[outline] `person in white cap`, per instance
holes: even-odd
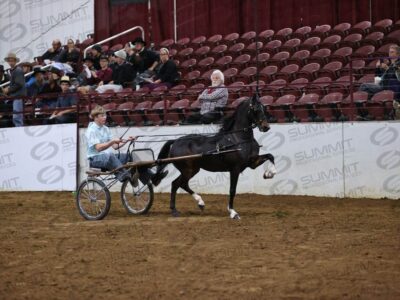
[[[20,60],[15,53],[10,53],[3,59],[8,63],[10,67],[10,82],[9,86],[3,89],[3,93],[11,97],[16,97],[12,100],[13,108],[13,123],[15,127],[19,127],[24,125],[23,118],[23,100],[17,97],[25,97],[27,94],[25,83],[24,73],[21,67],[17,66],[17,64]]]
[[[114,92],[119,92],[125,87],[131,85],[132,82],[136,74],[135,73],[133,68],[131,64],[126,61],[127,55],[124,50],[119,50],[114,53],[116,60],[117,64],[114,70],[113,69],[112,81],[108,84],[103,85],[98,87],[96,90],[98,93],[102,93],[108,90],[114,90]]]

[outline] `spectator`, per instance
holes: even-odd
[[[109,66],[113,72],[114,72],[114,71],[118,66],[117,59],[115,55],[115,53],[112,53],[109,57]]]
[[[88,93],[92,88],[93,90],[97,87],[96,85],[101,86],[105,84],[107,84],[112,81],[112,76],[113,72],[111,68],[109,68],[108,63],[108,57],[104,55],[100,58],[100,61],[101,69],[97,71],[91,71],[91,75],[95,81],[95,85],[90,86],[82,86],[78,88],[78,91],[82,93]]]
[[[151,89],[151,90],[157,87],[164,86],[170,88],[176,84],[179,80],[179,75],[176,64],[173,60],[169,59],[169,51],[165,48],[160,48],[160,63],[156,69],[156,75],[149,79],[144,79],[145,82],[149,82],[151,84],[144,85]]]
[[[391,90],[395,92],[395,99],[400,99],[400,47],[396,45],[392,45],[389,49],[389,59],[380,59],[376,65],[376,69],[375,73],[377,77],[380,77],[380,80],[378,84],[369,83],[365,83],[360,86],[360,90],[368,93],[369,99],[371,99],[373,95],[381,91],[386,90]]]
[[[51,68],[49,74],[48,79],[49,79],[47,83],[46,82],[42,89],[38,95],[43,96],[38,99],[36,99],[36,107],[39,108],[55,108],[57,103],[57,98],[58,94],[62,92],[61,88],[59,84],[59,80],[61,76],[61,71],[55,68]]]
[[[201,108],[200,112],[192,115],[188,117],[187,123],[197,124],[202,123],[207,124],[214,123],[220,120],[224,113],[220,110],[226,105],[228,97],[228,91],[224,84],[224,77],[223,73],[219,70],[215,70],[211,75],[211,79],[212,85],[201,93],[198,98],[200,102]]]
[[[116,60],[118,65],[114,70],[112,76],[112,80],[107,84],[100,86],[95,90],[101,94],[107,90],[114,90],[116,93],[122,90],[124,86],[131,84],[134,77],[134,72],[131,64],[126,61],[126,53],[123,49],[115,52]]]
[[[24,75],[28,74],[28,73],[32,72],[32,70],[33,64],[29,62],[23,62],[18,65],[22,68]],[[26,81],[28,81],[30,78],[31,77],[26,77]]]
[[[60,62],[60,60],[62,52],[62,47],[61,43],[59,39],[57,39],[52,42],[52,47],[47,50],[42,56],[42,60],[48,60],[51,62]]]
[[[0,65],[0,85],[4,83],[9,81],[10,80],[8,75],[5,73],[4,66],[2,65]]]
[[[56,109],[49,118],[49,119],[44,122],[47,124],[52,124],[73,123],[76,119],[76,110],[77,98],[75,94],[71,93],[70,88],[71,87],[70,78],[67,76],[63,76],[60,82],[62,93],[58,96],[56,104]]]
[[[96,70],[100,70],[101,66],[100,65],[100,58],[102,55],[102,49],[100,45],[96,44],[91,49],[91,54],[90,56],[93,60],[93,65]]]
[[[24,75],[21,67],[17,66],[19,59],[15,53],[9,53],[4,59],[10,66],[11,70],[10,71],[11,76],[10,78],[10,82],[9,86],[3,89],[3,93],[11,97],[25,97],[27,94]],[[19,127],[24,125],[23,120],[23,100],[19,98],[15,98],[17,99],[12,100],[13,110],[13,123],[15,127]]]
[[[135,87],[137,88],[144,83],[143,78],[151,78],[154,74],[154,70],[157,65],[159,60],[159,56],[155,52],[145,48],[146,44],[144,40],[140,36],[133,41],[134,48],[134,54],[131,56],[130,61],[138,74],[135,79]]]
[[[79,83],[79,86],[90,86],[95,84],[96,82],[95,78],[91,75],[97,71],[94,67],[94,62],[93,58],[89,56],[85,58],[82,71],[81,74],[79,74],[77,79]]]
[[[93,120],[89,125],[86,133],[87,145],[87,156],[89,160],[90,167],[112,170],[117,168],[130,161],[130,157],[125,153],[120,153],[118,157],[113,152],[112,148],[116,150],[119,149],[129,141],[136,139],[131,136],[126,140],[122,140],[122,138],[112,138],[110,130],[105,124],[107,116],[104,108],[100,106],[97,106],[91,111],[90,116]],[[154,178],[155,172],[147,168],[139,170],[142,182],[145,183],[151,178],[153,179],[153,184],[158,185],[161,180],[168,174],[168,171],[163,172],[156,178]],[[137,186],[137,179],[132,178],[130,173],[127,169],[122,169],[116,173],[117,178],[122,182],[126,180],[130,180],[133,186]]]
[[[46,83],[44,76],[46,72],[42,70],[40,66],[37,66],[33,68],[33,75],[31,79],[26,83],[27,91],[28,96],[31,97],[37,96],[42,90],[44,87]]]
[[[73,69],[75,73],[77,70],[77,65],[79,61],[80,57],[80,51],[75,47],[75,43],[72,39],[68,39],[67,44],[67,48],[63,51],[61,55],[60,62],[69,64]]]

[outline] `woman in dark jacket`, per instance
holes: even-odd
[[[179,75],[177,67],[174,61],[169,58],[169,51],[165,48],[160,48],[160,64],[157,68],[157,73],[153,78],[149,79],[143,79],[150,83],[144,86],[151,88],[151,90],[161,86],[166,86],[169,88],[173,87],[179,80]]]
[[[75,73],[76,71],[77,73],[77,65],[80,59],[80,51],[75,47],[75,43],[72,39],[68,39],[67,44],[67,48],[63,51],[61,55],[60,62],[69,64],[73,69]]]

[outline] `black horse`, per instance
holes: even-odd
[[[266,161],[271,161],[272,165],[271,169],[264,174],[264,178],[271,178],[276,174],[276,170],[274,166],[274,156],[270,154],[259,155],[259,150],[260,146],[254,138],[253,129],[257,126],[261,132],[267,132],[270,128],[263,107],[256,96],[241,103],[237,108],[233,115],[224,119],[222,127],[219,132],[212,136],[196,135],[189,135],[164,144],[159,154],[158,159],[183,156],[195,154],[204,154],[201,158],[196,159],[182,160],[174,162],[175,167],[180,171],[181,175],[172,182],[170,206],[173,216],[180,216],[175,205],[177,189],[181,188],[192,195],[197,202],[200,209],[204,209],[204,200],[190,188],[188,183],[190,179],[202,169],[213,172],[230,172],[230,195],[228,209],[231,219],[240,219],[239,215],[233,208],[233,202],[235,195],[239,174],[248,167],[255,169]],[[166,165],[158,165],[157,174],[160,174]]]

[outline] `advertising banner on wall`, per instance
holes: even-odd
[[[60,125],[50,125],[14,128],[0,128],[0,190],[33,191],[43,191],[74,190],[76,178],[76,124],[64,124]]]
[[[88,34],[94,33],[94,0],[72,0],[68,1],[54,0],[6,0],[0,2],[0,64],[4,64],[3,59],[8,52],[16,52],[21,61],[33,61],[33,57],[40,56],[50,48],[53,39],[60,39],[62,44],[66,44],[67,39],[84,41]]]

